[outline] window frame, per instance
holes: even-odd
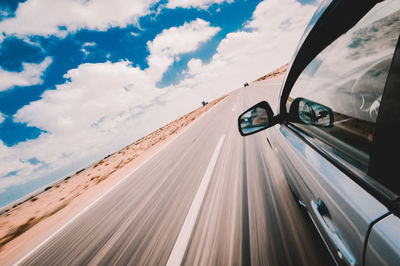
[[[282,126],[289,129],[311,147],[334,165],[391,210],[399,215],[400,211],[400,198],[398,189],[394,191],[390,189],[390,180],[387,174],[382,174],[386,159],[390,156],[388,152],[385,152],[385,148],[379,148],[379,145],[389,146],[388,136],[393,136],[394,116],[400,114],[399,108],[388,117],[386,113],[384,114],[379,111],[378,117],[376,122],[375,133],[378,132],[379,137],[373,141],[368,168],[362,167],[355,161],[338,151],[333,147],[316,138],[289,122],[286,104],[292,89],[297,80],[303,71],[312,60],[323,50],[343,34],[355,25],[362,17],[380,1],[366,0],[368,1],[344,1],[339,0],[332,1],[306,36],[298,49],[290,65],[281,90],[279,106],[282,122]],[[396,91],[400,86],[400,33],[399,35],[394,54],[393,54],[390,68],[383,91],[381,109],[390,98],[396,97],[395,102],[400,103],[400,90]],[[396,143],[396,147],[400,147],[400,121],[397,131],[399,137]],[[337,23],[337,18],[349,18],[340,20],[341,23]],[[381,178],[375,178],[378,174]]]
[[[391,149],[400,150],[400,68],[400,36],[398,39],[390,68],[388,77],[387,77],[380,107],[376,123],[376,127],[373,141],[371,157],[368,172],[368,174],[378,181],[380,183],[390,188],[398,195],[400,195],[400,179],[396,182],[391,179],[395,173],[396,163],[395,159],[389,151]],[[399,123],[396,125],[396,119]],[[398,201],[400,201],[400,197],[398,197]]]

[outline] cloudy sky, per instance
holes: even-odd
[[[210,101],[288,62],[302,33],[317,6],[317,0],[112,0],[48,0],[4,1],[0,1],[0,207],[5,205],[47,184],[63,177],[127,145],[180,116],[200,106],[203,100]]]

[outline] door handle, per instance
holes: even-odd
[[[311,206],[314,213],[318,221],[319,225],[321,225],[322,229],[326,235],[328,235],[329,238],[331,243],[333,243],[336,249],[337,254],[341,261],[346,265],[352,266],[356,265],[357,261],[356,260],[350,251],[346,247],[343,242],[335,231],[331,229],[326,221],[322,215],[320,211],[320,207],[326,208],[323,202],[317,203],[316,202],[312,200],[311,202]]]

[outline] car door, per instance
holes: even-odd
[[[374,173],[370,171],[371,159],[374,155],[375,133],[386,82],[392,65],[400,30],[400,1],[388,0],[377,4],[365,14],[353,25],[316,55],[301,72],[290,91],[286,101],[281,99],[281,109],[290,107],[293,102],[300,97],[330,108],[333,112],[334,124],[330,127],[320,127],[313,124],[296,123],[287,119],[279,129],[279,134],[275,134],[275,144],[281,146],[278,150],[284,167],[288,176],[288,182],[293,186],[297,195],[304,204],[335,260],[340,264],[353,265],[362,264],[365,251],[368,259],[375,244],[369,243],[367,252],[365,248],[372,226],[376,224],[371,233],[376,244],[382,236],[382,231],[385,226],[383,217],[389,217],[390,211],[385,203],[398,199],[395,190],[379,182]],[[316,116],[310,113],[309,117]]]

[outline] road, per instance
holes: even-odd
[[[138,168],[135,172],[125,178],[103,196],[21,259],[18,264],[31,265],[180,265],[325,265],[329,262],[329,256],[307,217],[297,206],[286,183],[277,158],[277,151],[268,143],[267,138],[274,130],[267,131],[244,138],[239,135],[237,128],[237,115],[260,100],[267,100],[275,106],[282,77],[254,84],[236,91],[212,109]]]

